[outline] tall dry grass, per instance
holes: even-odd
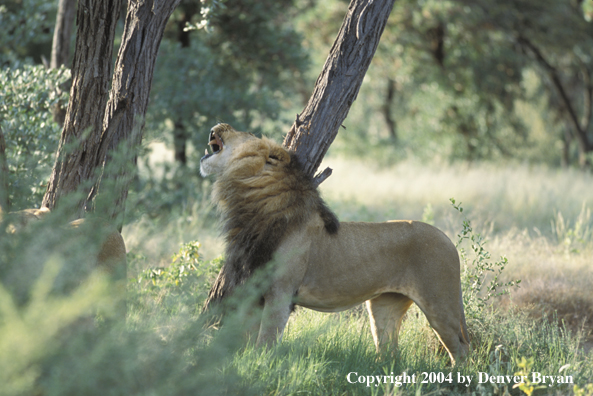
[[[495,231],[503,231],[514,228],[536,230],[548,236],[551,232],[551,222],[560,211],[566,219],[575,219],[584,205],[593,208],[593,177],[589,174],[573,170],[552,169],[542,166],[533,166],[521,164],[499,164],[465,163],[437,165],[432,164],[426,165],[410,161],[401,163],[390,168],[378,168],[375,164],[330,157],[321,167],[328,166],[334,169],[332,176],[320,186],[324,196],[332,203],[342,206],[339,210],[346,219],[365,217],[369,220],[379,220],[383,218],[421,218],[425,206],[430,203],[435,211],[435,218],[439,219],[450,212],[449,198],[453,197],[463,202],[466,209],[471,211],[472,218]],[[349,203],[353,204],[352,212],[348,208]]]

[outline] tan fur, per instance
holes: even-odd
[[[468,354],[469,344],[461,295],[459,258],[455,246],[441,231],[425,223],[410,221],[398,221],[382,223],[340,223],[339,228],[334,216],[324,204],[308,177],[304,176],[291,154],[271,140],[236,131],[226,124],[218,124],[211,132],[211,146],[220,149],[215,153],[206,155],[201,162],[202,175],[216,174],[213,197],[222,215],[227,239],[226,263],[211,291],[209,302],[224,297],[236,285],[243,283],[262,263],[253,263],[250,255],[242,261],[235,255],[250,251],[249,238],[236,239],[242,232],[251,235],[265,233],[270,226],[278,236],[272,252],[264,256],[266,262],[272,259],[279,264],[273,269],[271,285],[264,294],[264,305],[257,343],[270,345],[281,337],[293,304],[324,312],[333,312],[348,309],[366,301],[374,341],[378,351],[389,346],[396,348],[399,329],[404,315],[413,302],[420,307],[453,361]],[[273,218],[287,218],[282,227],[276,227]]]

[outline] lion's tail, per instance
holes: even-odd
[[[460,326],[461,334],[463,338],[462,342],[463,340],[469,346],[470,342],[469,336],[467,330],[466,318],[465,317],[463,299],[461,287],[461,284],[460,286],[460,294],[459,292],[460,300]]]

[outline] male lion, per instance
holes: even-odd
[[[226,239],[225,264],[210,292],[206,307],[228,295],[236,286],[243,283],[257,269],[273,259],[279,264],[273,269],[271,286],[263,293],[263,311],[257,344],[273,344],[282,334],[294,304],[324,312],[333,312],[348,309],[366,301],[374,342],[378,352],[388,345],[396,347],[399,329],[404,315],[413,302],[419,306],[449,354],[453,364],[468,353],[469,345],[460,286],[460,263],[456,248],[443,232],[427,224],[413,221],[395,221],[383,223],[338,222],[321,198],[310,177],[304,174],[295,156],[273,141],[235,130],[227,124],[217,124],[210,132],[209,142],[212,152],[201,159],[202,176],[217,175],[212,197],[222,215],[224,235]]]

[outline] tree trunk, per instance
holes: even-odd
[[[99,1],[95,0],[81,0],[78,9],[78,32],[73,70],[73,80],[68,111],[57,158],[42,206],[54,208],[61,197],[80,189],[82,194],[74,206],[73,215],[82,216],[106,181],[114,183],[105,189],[116,194],[106,206],[110,209],[106,214],[114,218],[123,213],[124,205],[136,160],[135,151],[140,146],[145,115],[157,53],[167,21],[180,0],[152,1],[129,0],[122,42],[117,59],[110,92],[108,88],[111,75],[112,50],[115,28],[121,4],[120,0]],[[121,161],[115,161],[115,170],[102,174],[104,166],[113,159],[106,156],[116,148],[121,148],[126,157]],[[121,229],[121,217],[118,223]]]
[[[395,142],[397,139],[397,126],[396,122],[393,118],[391,111],[395,94],[396,89],[395,82],[392,78],[387,78],[387,90],[384,103],[382,109],[385,121],[387,125],[390,136]]]
[[[194,15],[200,12],[200,7],[196,7],[196,3],[186,3],[180,6],[182,12],[180,19],[176,21],[177,33],[177,39],[180,45],[182,51],[187,52],[191,45],[191,40],[190,31],[185,29],[186,25],[191,22]],[[174,159],[181,167],[185,167],[187,164],[187,143],[188,137],[187,130],[185,126],[183,118],[179,117],[174,123],[173,137],[174,151]]]
[[[561,160],[561,164],[563,168],[569,167],[570,163],[570,145],[572,138],[568,127],[564,127],[562,133],[562,139]]]
[[[115,30],[121,4],[121,0],[80,0],[77,15],[77,38],[72,73],[72,84],[66,118],[59,145],[56,161],[42,203],[42,207],[54,208],[62,196],[75,192],[81,185],[85,185],[96,174],[96,153],[100,143],[104,112],[108,97],[111,72],[113,45]],[[81,217],[85,210],[85,199],[78,199],[71,212],[72,217]]]
[[[181,119],[174,123],[173,137],[174,151],[174,159],[180,166],[185,167],[187,164],[187,134],[185,126]]]
[[[85,203],[88,204],[104,185],[106,189],[114,188],[115,205],[109,205],[111,218],[117,218],[118,227],[121,228],[122,218],[129,187],[136,164],[136,151],[140,146],[146,110],[148,104],[154,68],[161,40],[169,17],[181,0],[170,0],[157,2],[153,0],[142,1],[130,0],[127,13],[122,42],[117,59],[112,84],[112,88],[103,123],[103,132],[95,166],[99,167],[106,162],[112,162],[111,158],[106,159],[108,153],[117,150],[129,156],[122,162],[118,161],[114,162],[117,169],[115,173],[107,172],[95,184]],[[108,187],[106,181],[113,184]]]
[[[2,210],[8,212],[10,208],[10,204],[8,192],[8,169],[6,155],[5,156],[6,149],[6,145],[3,133],[0,126],[0,221],[1,219]]]
[[[298,115],[284,141],[284,147],[295,151],[305,170],[310,175],[314,175],[324,156],[335,137],[359,91],[363,79],[373,57],[395,0],[352,0],[347,14],[321,73],[316,82],[313,93],[302,113]],[[332,173],[328,167],[321,175],[315,176],[318,185]]]
[[[70,53],[70,43],[72,27],[76,13],[76,0],[59,0],[57,16],[52,45],[50,68],[55,69],[59,68],[62,65],[66,65],[69,59]]]
[[[68,64],[70,56],[70,44],[72,32],[72,27],[76,13],[76,0],[59,0],[56,22],[53,39],[50,63],[50,68],[55,69]],[[52,110],[54,121],[63,128],[66,114],[66,103],[56,103]],[[70,89],[72,80],[69,80],[57,87],[58,93]]]

